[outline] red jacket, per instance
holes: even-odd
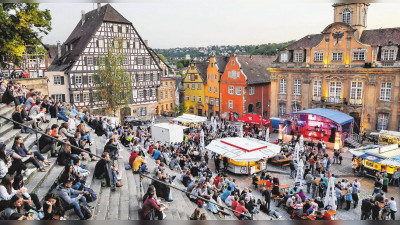
[[[134,161],[138,155],[137,154],[136,152],[132,152],[129,158],[129,165],[132,166]]]

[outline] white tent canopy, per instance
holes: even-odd
[[[256,139],[252,138],[231,137],[227,138],[213,140],[206,148],[206,149],[238,162],[245,161],[257,161],[262,159],[271,157],[276,155],[280,152],[281,146],[277,145]]]
[[[177,117],[171,120],[185,123],[198,123],[207,121],[207,117],[203,117],[189,114],[184,114],[181,116]]]

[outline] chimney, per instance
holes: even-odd
[[[100,13],[101,3],[97,3],[97,13]]]
[[[146,47],[150,47],[148,45],[148,40],[144,40]]]
[[[61,45],[59,40],[57,43],[57,46],[58,58],[60,58],[62,53],[61,50]]]
[[[81,25],[82,27],[85,21],[85,11],[83,10],[81,10],[82,20],[81,18],[82,23]]]

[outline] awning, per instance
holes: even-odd
[[[238,162],[245,161],[256,161],[274,156],[279,154],[281,147],[278,145],[256,139],[251,138],[232,137],[226,138],[214,140],[206,147],[206,149]]]
[[[312,109],[309,109],[297,112],[292,113],[295,114],[309,114],[318,115],[326,118],[338,124],[343,125],[348,123],[354,121],[354,118],[346,114],[339,111],[323,108],[316,108]]]
[[[177,117],[171,120],[184,123],[199,123],[207,121],[207,118],[205,117],[197,116],[189,114],[184,114],[181,116]]]
[[[237,121],[245,123],[256,124],[261,125],[259,124],[264,125],[270,124],[272,123],[271,120],[269,120],[264,118],[263,119],[261,115],[245,114],[245,115],[241,117],[236,120]]]

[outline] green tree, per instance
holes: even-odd
[[[173,110],[175,114],[176,115],[180,116],[184,113],[187,112],[187,108],[185,104],[184,103],[180,103],[180,104],[175,106]]]
[[[132,96],[132,88],[133,88],[131,76],[123,66],[123,61],[125,57],[121,52],[121,42],[117,37],[112,41],[119,43],[119,48],[115,48],[113,43],[108,46],[107,55],[103,58],[99,58],[99,68],[97,72],[93,76],[95,86],[97,90],[94,93],[94,99],[101,101],[105,104],[105,108],[112,111],[115,115],[118,109],[129,104],[130,100],[130,96]]]
[[[169,61],[165,58],[163,54],[157,54],[161,59],[162,60],[165,62],[167,62]]]
[[[48,34],[51,29],[51,17],[49,9],[43,10],[39,10],[39,4],[35,3],[0,3],[0,63],[2,67],[8,67],[10,62],[16,65],[20,65],[23,53],[26,51],[26,46],[35,46],[41,44],[41,34]]]

